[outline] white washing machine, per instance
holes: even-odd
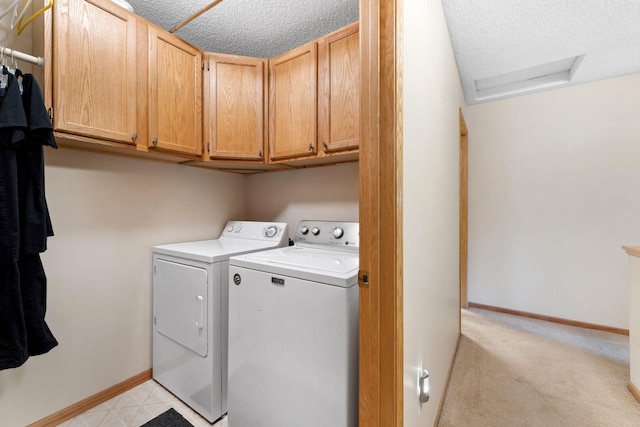
[[[228,260],[230,256],[279,247],[288,244],[287,224],[283,223],[229,221],[218,239],[156,246],[153,249],[153,378],[212,423],[227,413]]]
[[[358,310],[359,289],[357,285],[359,262],[359,223],[352,222],[301,221],[296,231],[293,246],[233,257],[229,260],[229,321],[228,422],[230,427],[356,427],[358,423]]]

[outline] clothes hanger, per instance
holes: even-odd
[[[18,68],[18,64],[16,58],[15,60],[14,51],[12,50],[11,58],[11,62],[12,62],[11,66],[13,69],[11,72],[15,75],[19,90],[20,94],[22,95],[24,90],[23,87],[22,80],[22,76],[24,75],[20,69]]]
[[[5,47],[1,47],[0,52],[0,66],[1,70],[0,75],[0,89],[3,90],[7,88],[8,84],[8,71],[5,65]],[[2,92],[3,97],[4,96],[4,92]]]
[[[49,0],[49,3],[45,6],[39,10],[30,17],[23,24],[22,21],[22,17],[18,22],[18,27],[16,30],[16,35],[20,35],[25,28],[37,17],[42,14],[53,6],[54,2],[54,0]],[[26,0],[29,2],[32,0]]]
[[[29,7],[32,1],[33,0],[25,0],[25,3],[20,12],[18,14],[19,5],[16,5],[14,11],[11,22],[11,27],[10,25],[11,30],[14,30],[21,20]]]
[[[1,12],[0,13],[0,19],[4,18],[7,14],[16,9],[17,6],[20,1],[21,0],[14,0],[14,2],[5,10]]]
[[[12,50],[11,57],[11,66],[13,69],[13,74],[18,78],[22,77],[25,74],[18,68],[18,64],[17,61],[15,57],[15,51]]]

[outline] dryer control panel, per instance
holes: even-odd
[[[271,222],[237,221],[228,221],[224,228],[220,237],[257,240],[274,241],[286,240],[287,223]]]
[[[303,220],[298,225],[294,238],[294,244],[301,246],[306,246],[323,247],[326,249],[334,248],[338,250],[358,251],[359,245],[359,223],[346,221],[325,221]]]

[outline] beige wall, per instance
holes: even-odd
[[[468,107],[466,118],[469,130],[469,301],[574,320],[623,328],[628,328],[626,258],[620,246],[640,244],[640,199],[637,186],[640,181],[640,96],[640,73],[627,76]]]
[[[17,36],[14,31],[11,30],[10,25],[12,16],[10,12],[7,16],[0,20],[0,46],[10,49],[14,49],[20,52],[31,55],[32,53],[32,25],[26,26],[20,36]],[[32,70],[32,65],[22,61],[18,61],[18,65],[21,71],[25,73],[30,73]],[[2,2],[1,10],[4,11],[10,3],[8,2]],[[6,63],[9,64],[10,60]]]
[[[48,354],[31,358],[20,368],[0,372],[0,424],[4,427],[20,427],[40,419],[150,368],[151,364],[151,303],[152,299],[151,246],[158,244],[218,237],[226,220],[244,216],[244,176],[130,158],[62,149],[58,150],[46,149],[46,188],[55,234],[49,241],[49,247],[42,257],[48,280],[47,321],[60,344]]]
[[[404,61],[403,82],[403,172],[404,330],[404,423],[406,427],[429,426],[433,424],[457,341],[459,324],[459,141],[458,108],[464,103],[460,83],[440,0],[403,1],[404,36],[402,44]],[[417,395],[418,371],[422,368],[429,370],[431,385],[431,399],[420,407]]]
[[[290,236],[293,236],[296,226],[300,220],[327,220],[358,221],[358,163],[349,163],[338,165],[253,175],[247,176],[246,195],[246,201],[248,220],[265,220],[282,221],[288,223]]]
[[[60,345],[47,354],[30,358],[21,368],[0,371],[0,411],[3,427],[19,427],[38,420],[150,368],[151,364],[151,246],[158,244],[217,237],[227,219],[275,220],[288,222],[294,228],[302,218],[358,220],[358,167],[356,163],[327,167],[246,176],[117,156],[64,149],[57,150],[46,149],[46,183],[48,200],[56,235],[49,240],[49,248],[42,258],[48,278],[48,303],[47,320]]]

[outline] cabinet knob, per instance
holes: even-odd
[[[260,149],[258,153],[259,157],[263,157],[263,153],[262,150],[261,151]]]
[[[322,143],[322,145],[325,151],[329,148],[328,147],[327,143],[323,140]]]
[[[134,133],[132,136],[132,141],[134,142],[136,141],[138,137],[137,133]]]
[[[309,143],[308,150],[309,151],[313,151],[313,147],[312,143]]]
[[[152,144],[155,146],[157,146],[158,142],[158,138],[156,137],[152,140]]]

